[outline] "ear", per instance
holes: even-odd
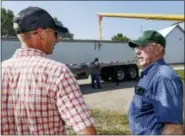
[[[38,31],[38,35],[40,39],[40,40],[44,40],[45,35],[44,34],[44,30],[42,28],[38,28],[37,31]]]
[[[162,52],[163,48],[162,45],[158,44],[157,46],[159,51]]]
[[[162,53],[163,48],[159,43],[156,47],[155,45],[155,54],[158,55]]]

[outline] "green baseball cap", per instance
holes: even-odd
[[[166,40],[165,39],[159,32],[152,30],[146,30],[148,31],[144,31],[142,34],[137,40],[129,41],[128,44],[131,48],[134,48],[138,46],[144,46],[149,43],[152,42],[160,44],[165,48],[166,44]]]

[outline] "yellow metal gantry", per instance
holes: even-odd
[[[97,16],[98,16],[99,26],[99,39],[102,40],[102,18],[104,17],[108,17],[123,18],[129,18],[144,19],[160,20],[173,21],[179,21],[184,22],[184,15],[172,15],[156,14],[136,14],[120,13],[98,13]]]

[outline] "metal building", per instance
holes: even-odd
[[[184,22],[179,22],[181,23],[174,24],[166,28],[162,29],[157,32],[159,32],[165,37],[166,41],[166,50],[165,57],[164,57],[167,63],[172,64],[184,64]]]

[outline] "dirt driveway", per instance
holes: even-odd
[[[86,102],[91,108],[108,109],[126,113],[128,112],[129,106],[130,103],[134,94],[134,86],[138,83],[135,81],[127,81],[119,84],[121,85],[117,86],[111,82],[107,83],[102,83],[102,85],[103,89],[92,89],[90,83],[91,83],[90,76],[88,79],[84,80],[78,80],[78,82],[80,86],[82,92]],[[183,66],[179,67],[175,66],[174,69],[177,70],[183,70],[184,68]]]
[[[129,105],[131,101],[134,94],[134,86],[136,85],[136,81],[127,81],[119,84],[121,85],[117,86],[111,82],[102,83],[102,89],[92,89],[90,83],[90,78],[86,80],[78,80],[78,82],[80,86],[82,92],[86,102],[91,108],[106,109],[113,110],[126,113],[128,112]]]

